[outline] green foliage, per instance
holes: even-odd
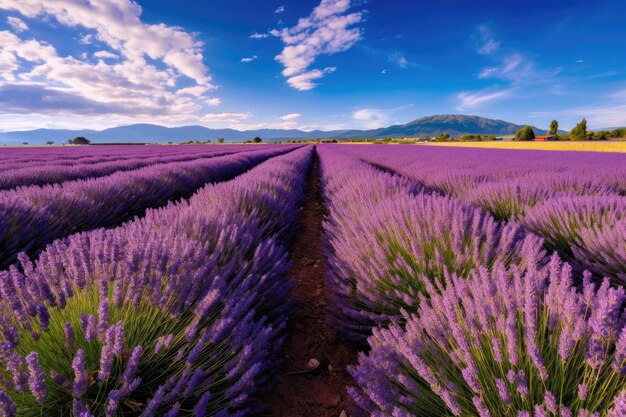
[[[552,120],[548,133],[548,135],[557,135],[558,133],[558,131],[559,125],[557,120]]]
[[[217,138],[217,143],[221,144],[225,142],[225,139],[221,137],[219,138]]]
[[[91,144],[90,140],[87,139],[87,138],[80,136],[72,139],[68,140],[68,143],[74,145],[87,145]]]
[[[609,137],[612,138],[626,138],[626,127],[624,128],[618,128],[613,130],[609,133]]]
[[[53,145],[54,143],[54,141],[48,141],[47,140],[46,145]]]
[[[258,137],[254,137],[252,140],[252,143],[261,143],[262,141],[262,139],[261,138],[257,136]]]
[[[572,140],[582,140],[587,139],[587,122],[585,118],[584,118],[570,131],[569,135]]]
[[[110,390],[121,388],[121,379],[133,346],[142,346],[143,350],[139,366],[138,374],[142,379],[140,384],[130,397],[119,405],[119,415],[138,416],[140,410],[154,394],[160,385],[165,383],[170,377],[183,375],[187,361],[177,359],[178,350],[190,348],[185,336],[186,327],[192,322],[194,315],[189,313],[175,317],[147,302],[141,302],[136,306],[128,302],[116,308],[110,300],[110,323],[123,322],[126,351],[120,357],[116,357],[111,376],[104,382],[98,382],[98,373],[103,342],[97,339],[88,343],[80,323],[81,314],[98,315],[99,296],[96,288],[77,290],[78,294],[68,299],[66,307],[51,309],[49,331],[42,331],[38,320],[33,318],[30,323],[39,336],[34,339],[26,328],[21,328],[17,352],[24,355],[37,351],[43,371],[48,375],[53,371],[59,374],[69,385],[65,386],[52,382],[50,377],[45,378],[49,396],[43,406],[29,393],[10,392],[10,396],[24,417],[72,415],[72,384],[75,374],[71,364],[79,348],[85,352],[85,368],[88,374],[88,391],[80,400],[90,405],[93,415],[104,416]],[[221,351],[222,358],[229,358],[230,354],[225,345],[208,343],[191,369],[216,367],[212,360]],[[223,395],[223,381],[225,376],[218,371],[214,376],[213,391],[218,399]],[[157,353],[156,344],[159,337],[172,334],[172,343]],[[71,323],[75,333],[74,343],[69,347],[64,330],[65,323]],[[182,397],[183,405],[189,406]]]
[[[535,139],[535,135],[534,131],[531,126],[526,125],[521,128],[515,133],[515,140],[518,141],[528,141],[533,140]]]
[[[459,137],[458,140],[462,142],[469,141],[492,141],[496,139],[496,136],[492,135],[477,135],[467,134]]]

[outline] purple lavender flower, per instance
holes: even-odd
[[[551,413],[556,414],[558,409],[556,397],[549,391],[544,392],[544,401],[547,408]]]
[[[81,326],[83,330],[86,341],[90,343],[94,341],[96,336],[97,329],[96,328],[96,318],[92,315],[87,315],[83,314],[81,317]]]
[[[44,403],[48,394],[45,382],[45,375],[41,367],[39,360],[39,356],[37,352],[32,352],[26,357],[26,361],[29,371],[29,376],[28,381],[31,392],[40,404]]]
[[[581,401],[585,401],[587,399],[588,389],[586,384],[579,384],[578,387],[578,397]]]
[[[503,379],[497,378],[495,381],[498,392],[504,404],[508,404],[511,400],[509,392]]]
[[[16,406],[9,397],[5,391],[0,390],[0,413],[5,417],[15,417],[17,414],[17,408]]]
[[[69,322],[64,325],[64,332],[67,344],[67,345],[70,350],[73,349],[74,343],[74,330],[71,324]]]
[[[139,368],[139,364],[143,351],[142,346],[138,345],[134,347],[125,369],[122,375],[121,379],[123,383],[130,384],[135,377],[137,373]]]
[[[180,402],[179,404],[178,402],[174,404],[168,412],[164,414],[164,417],[177,417],[180,411]]]
[[[622,390],[613,400],[613,408],[608,411],[607,417],[622,417],[626,415],[626,390]]]
[[[208,403],[212,397],[211,393],[207,391],[200,398],[198,402],[194,408],[193,407],[194,415],[198,417],[203,417],[206,415]]]
[[[78,349],[78,350],[72,362],[72,367],[74,371],[75,376],[72,391],[74,398],[79,398],[83,396],[86,392],[88,388],[88,378],[86,370],[85,357],[85,353],[83,349]]]

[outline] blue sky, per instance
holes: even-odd
[[[592,129],[626,125],[626,4],[623,0],[427,1],[357,0],[234,0],[230,1],[112,0],[0,0],[0,130],[22,130],[42,127],[99,128],[141,122],[169,125],[200,124],[208,127],[332,129],[371,128],[406,122],[422,116],[445,113],[473,114],[544,127],[555,117],[566,130],[586,116]]]

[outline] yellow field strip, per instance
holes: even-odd
[[[427,146],[446,146],[461,147],[484,148],[507,149],[536,150],[582,151],[603,152],[619,152],[626,153],[626,141],[608,141],[586,142],[510,142],[445,142],[421,144]]]

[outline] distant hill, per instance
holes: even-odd
[[[368,137],[395,137],[400,136],[407,137],[434,136],[447,133],[453,136],[459,136],[463,134],[502,135],[509,135],[513,134],[523,126],[500,120],[490,119],[477,116],[457,115],[434,115],[417,119],[405,124],[398,125],[366,131],[352,130],[345,133],[340,136],[345,138]],[[546,130],[533,127],[536,134],[545,134]]]
[[[144,142],[164,142],[198,141],[215,140],[221,136],[228,141],[242,141],[258,136],[267,141],[291,139],[324,138],[350,139],[357,138],[411,137],[432,136],[447,133],[455,137],[463,134],[502,135],[514,134],[521,126],[513,123],[476,116],[458,115],[435,115],[417,119],[405,124],[369,130],[302,131],[295,129],[264,129],[244,131],[232,129],[212,129],[201,126],[166,127],[152,124],[136,124],[111,128],[100,131],[90,130],[66,130],[44,129],[0,133],[0,143],[15,144],[26,142],[32,145],[42,144],[52,139],[57,145],[77,136],[85,136],[95,143]],[[545,130],[534,128],[536,134],[546,134]]]

